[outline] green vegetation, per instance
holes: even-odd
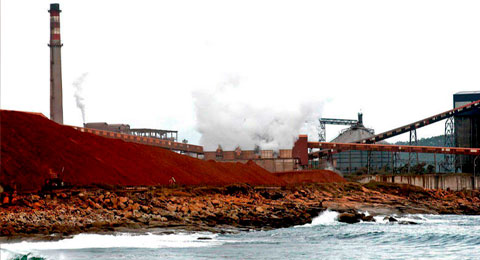
[[[418,146],[445,146],[444,141],[444,135],[438,135],[440,136],[435,136],[426,138],[422,138],[418,140],[417,139]],[[394,144],[398,145],[409,145],[409,142],[407,141],[399,141]]]

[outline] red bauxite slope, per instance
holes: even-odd
[[[134,185],[168,185],[169,178],[174,177],[179,185],[223,185],[235,183],[247,183],[253,185],[286,185],[284,181],[253,163],[244,164],[238,163],[220,163],[200,160],[155,147],[106,138],[87,133],[83,133],[70,127],[57,124],[38,114],[12,111],[1,110],[1,169],[0,184],[5,187],[15,184],[18,191],[39,190],[49,176],[49,171],[60,173],[64,167],[63,180],[74,185],[103,184]]]

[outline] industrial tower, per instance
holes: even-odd
[[[60,13],[61,11],[58,3],[53,3],[55,4],[50,4],[50,41],[49,45],[50,49],[50,119],[56,122],[56,123],[63,124],[63,113],[62,82],[61,59],[61,48],[63,45],[60,38]]]

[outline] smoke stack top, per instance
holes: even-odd
[[[50,3],[50,8],[49,12],[55,11],[57,12],[61,12],[60,8],[58,3],[52,3],[51,5]]]
[[[50,45],[61,45],[60,40],[60,14],[61,10],[60,9],[59,4],[52,4],[51,3],[49,12],[50,14],[50,26],[51,32]]]

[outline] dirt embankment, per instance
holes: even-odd
[[[51,173],[57,173],[65,181],[74,185],[104,184],[121,185],[169,185],[169,180],[174,177],[178,185],[226,185],[234,183],[247,183],[253,185],[286,185],[284,181],[253,163],[244,164],[238,163],[218,163],[211,161],[205,161],[182,155],[156,147],[126,142],[121,140],[105,138],[88,133],[84,133],[67,126],[62,126],[37,114],[1,110],[0,114],[1,126],[1,168],[0,183],[3,187],[16,186],[17,191],[39,190]]]
[[[329,183],[290,187],[253,187],[246,185],[234,185],[223,187],[148,188],[141,190],[119,190],[91,189],[69,190],[18,196],[15,204],[3,204],[0,213],[0,222],[2,226],[0,233],[0,240],[33,237],[44,239],[52,239],[83,232],[103,232],[132,230],[140,231],[145,228],[172,228],[186,230],[205,230],[217,232],[226,230],[261,229],[279,228],[308,223],[323,210],[328,209],[344,212],[368,211],[374,215],[381,215],[409,213],[480,214],[480,192],[451,192],[436,190],[425,190],[414,186],[376,183],[362,185],[357,183]]]

